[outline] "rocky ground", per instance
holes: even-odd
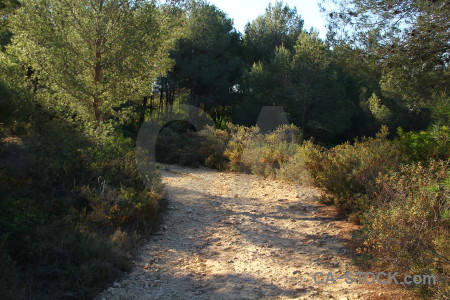
[[[162,223],[157,231],[140,251],[134,270],[101,294],[98,299],[285,299],[414,299],[411,295],[399,287],[372,285],[346,284],[344,280],[338,280],[336,284],[321,285],[314,282],[314,274],[332,272],[337,278],[348,271],[358,271],[351,264],[351,252],[348,247],[351,231],[357,227],[336,217],[334,210],[319,203],[319,192],[314,188],[261,178],[253,175],[219,172],[203,168],[193,169],[176,166],[164,166],[163,177],[168,193],[168,207],[163,213]]]

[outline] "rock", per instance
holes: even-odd
[[[340,263],[338,262],[331,262],[331,265],[334,267],[339,267]]]
[[[301,271],[297,270],[293,272],[293,275],[301,274]]]
[[[117,288],[120,288],[121,286],[121,284],[117,282],[114,282],[113,286]]]
[[[305,286],[301,285],[298,285],[294,287],[294,290],[299,291],[305,291],[307,290]]]
[[[234,198],[239,198],[239,196],[240,195],[236,194],[235,193]]]

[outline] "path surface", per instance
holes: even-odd
[[[253,175],[226,173],[205,169],[192,169],[175,166],[165,166],[162,175],[168,191],[169,203],[158,231],[141,250],[133,271],[100,295],[99,299],[146,299],[325,299],[392,299],[383,295],[383,289],[374,290],[358,284],[347,285],[344,280],[338,280],[337,284],[321,285],[314,283],[313,276],[316,272],[333,272],[337,278],[347,271],[354,271],[345,245],[350,236],[351,225],[334,217],[317,202],[318,193],[315,189],[262,178]]]

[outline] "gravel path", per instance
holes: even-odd
[[[97,299],[228,299],[391,299],[382,293],[358,284],[348,285],[341,279],[336,284],[318,285],[313,280],[313,275],[317,272],[327,273],[332,272],[338,277],[349,271],[353,271],[345,244],[349,238],[352,225],[336,218],[318,202],[318,191],[311,187],[299,186],[280,181],[268,180],[252,175],[220,172],[202,168],[193,169],[176,166],[164,166],[163,177],[168,193],[168,206],[159,229],[142,249],[133,271],[101,294]]]

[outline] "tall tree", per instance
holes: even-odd
[[[317,33],[302,32],[299,36],[292,52],[282,46],[276,49],[271,60],[253,65],[251,69],[244,77],[244,82],[246,93],[244,99],[243,106],[236,110],[235,120],[246,125],[254,124],[262,106],[283,106],[288,115],[289,121],[301,127],[307,135],[314,136],[320,140],[337,141],[352,127],[352,118],[355,113],[355,107],[353,102],[349,100],[344,84],[340,79],[340,71],[333,66],[331,58],[331,51],[326,44],[318,38]]]
[[[380,73],[380,85],[386,95],[392,98],[397,98],[412,106],[430,104],[435,94],[445,93],[450,83],[449,69],[450,55],[450,3],[446,0],[423,1],[419,0],[394,1],[390,0],[375,1],[365,0],[325,0],[329,22],[329,40],[335,45],[349,45],[361,55],[354,59],[365,60],[371,64],[374,73]]]
[[[39,78],[52,92],[61,94],[60,103],[74,108],[78,112],[84,112],[86,117],[102,123],[105,119],[105,113],[110,113],[112,106],[129,99],[139,99],[148,94],[151,84],[157,76],[165,73],[172,64],[168,56],[169,50],[173,45],[178,32],[174,16],[169,8],[160,6],[154,1],[110,0],[23,0],[22,6],[11,20],[11,27],[14,37],[9,53],[17,55],[26,66],[31,66]]]
[[[222,11],[213,5],[203,1],[192,1],[188,4],[187,17],[187,34],[178,41],[176,50],[171,53],[176,62],[173,74],[177,79],[179,87],[188,89],[190,93],[190,104],[202,108],[211,114],[213,118],[217,120],[226,108],[234,102],[233,86],[238,82],[242,63],[241,52],[241,39],[240,35],[233,26],[233,21]]]
[[[11,33],[8,27],[9,19],[9,18],[20,5],[20,2],[17,0],[0,0],[0,50],[2,50],[3,52],[5,46],[10,43],[11,35]]]
[[[246,59],[249,64],[260,61],[268,61],[273,54],[275,49],[280,46],[284,46],[287,50],[292,50],[297,40],[298,35],[302,32],[304,22],[298,14],[296,8],[292,8],[280,1],[276,1],[274,4],[270,4],[266,9],[265,14],[258,17],[252,22],[247,24],[245,28],[244,43],[246,51]]]

